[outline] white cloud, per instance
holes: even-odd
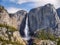
[[[53,5],[57,8],[60,7],[59,3],[60,5],[60,0],[9,0],[18,4],[26,3],[27,2],[35,2],[33,3],[35,7],[36,6],[40,6],[44,5],[48,3],[55,4]]]
[[[8,1],[14,2],[17,0],[10,0]]]
[[[59,5],[60,7],[58,0],[45,0],[47,1],[43,0],[40,2],[38,3],[40,4],[36,3],[39,5],[44,5],[48,3],[49,3],[53,4],[57,9]]]
[[[8,7],[7,9],[8,13],[15,13],[20,10],[23,10],[28,11],[24,8],[20,8],[14,7]]]
[[[20,4],[28,2],[39,2],[41,0],[18,0],[17,3]]]
[[[22,10],[20,8],[10,7],[6,9],[8,10],[7,11],[10,13],[14,13],[18,11],[18,10]]]
[[[59,4],[57,0],[41,0],[37,2],[36,1],[35,6],[41,6],[46,4],[49,3],[53,4],[56,8],[60,5]]]
[[[10,0],[8,1],[14,2],[18,4],[20,4],[28,2],[39,2],[41,0]]]

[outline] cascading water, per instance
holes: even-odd
[[[33,39],[31,39],[31,37],[29,33],[28,21],[28,16],[26,19],[25,29],[24,30],[25,37],[22,38],[28,42],[27,45],[33,45]]]
[[[26,19],[26,23],[24,31],[25,35],[26,36],[22,38],[25,40],[29,40],[30,39],[29,32],[28,21],[28,16]]]

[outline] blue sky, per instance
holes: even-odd
[[[6,8],[9,13],[14,13],[19,10],[24,10],[28,11],[33,8],[45,5],[45,4],[50,3],[54,5],[56,7],[54,8],[59,8],[60,7],[59,3],[60,5],[60,1],[58,0],[0,0],[0,5],[2,5]]]

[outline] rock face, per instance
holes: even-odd
[[[12,21],[13,25],[16,25],[14,24],[16,21],[17,29],[20,29],[20,26],[27,13],[26,11],[22,10],[18,11],[16,13],[12,14],[9,15]]]
[[[57,13],[60,19],[60,8],[58,8],[57,11]]]
[[[13,14],[11,14],[9,15],[11,19],[13,25],[16,25],[18,30],[20,31],[21,36],[24,36],[24,32],[25,24],[27,16],[27,12],[23,10],[21,10]]]
[[[16,18],[12,17],[13,18],[10,17],[8,11],[7,13],[6,8],[5,10],[3,6],[0,6],[0,9],[2,9],[0,12],[0,24],[3,24],[15,27],[16,29],[17,27],[17,23]]]
[[[57,13],[59,17],[57,24],[58,22],[58,35],[60,38],[60,8],[57,9]]]
[[[16,11],[15,16],[17,20],[17,22],[18,28],[17,26],[18,30],[20,30],[21,37],[22,36],[24,36],[24,31],[25,25],[27,14],[27,12],[23,10],[21,10],[17,12]]]
[[[52,29],[51,32],[56,33],[54,31],[56,28],[57,23],[59,20],[58,21],[59,18],[57,14],[56,10],[53,5],[49,4],[46,5],[41,7],[35,8],[29,11],[31,12],[28,13],[29,23],[29,27],[31,32],[33,32],[39,30],[50,28]]]
[[[22,11],[19,11],[14,14],[10,14],[5,10],[3,6],[0,6],[0,45],[5,45],[3,44],[8,45],[26,45],[26,44],[23,40],[20,35],[19,28],[20,30],[20,26],[26,14],[26,11],[20,10]]]
[[[0,23],[4,24],[3,23],[9,24],[10,23],[9,20],[9,16],[7,12],[4,8],[4,7],[1,6],[0,9]]]

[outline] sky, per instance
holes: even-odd
[[[60,6],[60,0],[0,0],[0,5],[1,5],[5,7],[5,10],[6,8],[9,13],[14,13],[18,11],[19,10],[26,10],[28,13],[30,10],[30,9],[38,7],[43,6],[46,4],[50,3],[54,5],[55,8],[59,8]]]

